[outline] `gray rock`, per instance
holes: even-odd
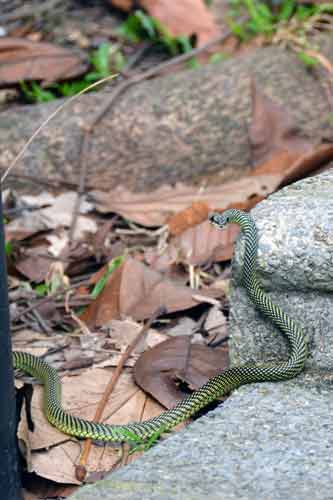
[[[315,381],[302,375],[302,385],[295,381],[273,384],[257,384],[239,389],[220,407],[190,425],[186,430],[168,438],[165,442],[155,447],[131,465],[116,472],[108,479],[82,489],[71,498],[78,500],[95,500],[106,498],[117,500],[223,500],[332,500],[333,452],[333,436],[331,418],[333,410],[332,386],[333,378],[328,376],[325,383],[319,375]]]
[[[301,181],[276,193],[258,205],[251,213],[256,221],[259,233],[258,272],[259,277],[272,300],[278,304],[303,327],[309,341],[310,355],[306,367],[333,369],[333,202],[333,170],[324,174]],[[237,247],[233,269],[234,280],[231,289],[230,354],[233,365],[252,360],[281,359],[287,355],[287,343],[272,324],[260,315],[249,300],[244,289],[239,285],[240,277],[240,268],[243,245],[241,240]]]
[[[274,300],[302,324],[310,342],[311,355],[305,372],[295,379],[287,382],[256,384],[239,388],[224,404],[193,423],[186,429],[156,446],[133,464],[116,472],[109,478],[94,485],[83,488],[71,498],[79,500],[97,500],[102,497],[117,500],[205,500],[332,500],[333,452],[332,416],[333,410],[333,295],[333,204],[331,200],[333,192],[333,172],[300,182],[279,192],[253,210],[260,234],[258,265],[259,275]],[[251,360],[284,358],[287,354],[287,347],[282,336],[256,311],[239,285],[239,268],[242,245],[239,241],[234,267],[235,277],[232,288],[231,303],[232,360],[236,364]]]

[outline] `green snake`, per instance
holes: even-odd
[[[290,353],[288,360],[274,363],[270,362],[257,364],[253,363],[233,367],[212,378],[198,390],[183,399],[173,408],[149,420],[122,425],[111,425],[89,421],[72,415],[63,410],[61,403],[61,382],[56,370],[41,359],[30,354],[22,352],[13,352],[13,365],[35,377],[44,385],[44,409],[46,417],[51,424],[64,433],[81,438],[91,438],[95,440],[119,442],[129,441],[143,442],[170,429],[184,421],[216,399],[245,384],[259,382],[287,380],[296,376],[303,370],[307,356],[307,346],[304,333],[294,320],[287,315],[280,307],[274,304],[270,298],[262,289],[256,275],[256,262],[258,243],[257,229],[253,219],[249,214],[235,209],[230,209],[222,213],[214,213],[210,215],[210,222],[221,230],[229,223],[238,223],[245,237],[245,246],[242,269],[242,283],[246,290],[250,299],[259,311],[273,322],[284,334],[289,341]]]

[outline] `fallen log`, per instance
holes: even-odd
[[[298,125],[306,130],[312,137],[327,132],[329,110],[324,91],[314,72],[309,71],[294,53],[272,45],[217,64],[212,64],[143,82],[132,86],[116,100],[112,108],[93,130],[88,157],[87,186],[105,190],[113,189],[120,184],[137,191],[153,189],[164,183],[184,182],[197,183],[205,180],[209,184],[237,178],[251,169],[251,152],[248,136],[248,129],[251,113],[251,78],[255,79],[261,89],[275,100],[285,106]],[[16,166],[13,173],[31,176],[51,182],[61,181],[78,182],[80,171],[78,155],[83,128],[93,114],[108,101],[115,84],[102,91],[83,96],[68,106],[40,133]],[[57,101],[45,104],[17,107],[0,113],[0,170],[4,171],[34,131],[59,105]],[[328,35],[322,40],[322,49],[329,59],[333,57],[333,37]],[[18,179],[8,177],[8,181],[17,185]]]

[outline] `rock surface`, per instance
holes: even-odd
[[[319,376],[316,384],[302,376],[302,385],[297,381],[275,384],[261,384],[244,387],[235,392],[222,406],[199,419],[185,430],[169,438],[162,444],[157,446],[131,465],[115,473],[108,479],[82,489],[72,496],[73,500],[95,500],[108,498],[118,500],[219,500],[328,500],[332,500],[333,446],[333,435],[331,427],[331,416],[333,411],[332,378],[325,384]]]
[[[333,369],[333,202],[333,170],[327,173],[298,182],[280,191],[258,205],[251,213],[256,221],[259,233],[258,272],[260,278],[273,301],[279,305],[303,326],[309,341],[310,356],[306,367],[317,369]],[[230,347],[231,363],[236,364],[249,360],[258,360],[282,358],[287,355],[287,345],[282,336],[276,334],[276,329],[270,322],[263,319],[250,302],[244,289],[238,286],[242,244],[237,249],[234,264],[233,274],[235,278],[231,296]]]
[[[333,349],[331,280],[333,261],[333,211],[330,199],[333,192],[333,171],[290,186],[259,205],[253,212],[260,234],[259,270],[261,279],[269,280],[272,298],[301,322],[310,339],[311,356],[305,372],[296,379],[281,383],[254,384],[237,389],[225,403],[148,452],[139,460],[95,485],[82,488],[73,496],[73,500],[97,500],[102,497],[117,500],[200,500],[206,498],[212,500],[332,500],[333,452],[332,414],[333,410]],[[235,363],[256,359],[276,358],[286,354],[286,346],[282,343],[280,335],[254,309],[237,283],[241,245],[239,244],[234,266],[235,278],[231,300],[232,357]]]

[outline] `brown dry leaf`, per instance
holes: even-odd
[[[95,326],[102,326],[114,319],[118,319],[121,317],[120,302],[120,291],[124,269],[126,261],[116,268],[109,278],[103,290],[98,296],[86,309],[80,317],[87,325],[92,328]]]
[[[319,169],[333,160],[333,145],[329,144],[324,144],[314,148],[308,153],[301,157],[297,160],[287,169],[280,185],[280,187],[285,186],[314,173],[317,173],[318,169]]]
[[[201,265],[211,261],[225,261],[231,259],[234,251],[234,245],[239,233],[239,226],[234,224],[230,224],[222,231],[217,231],[207,220],[193,227],[191,227],[172,239],[167,247],[162,250],[154,249],[150,249],[145,252],[145,259],[153,269],[163,273],[170,272],[176,264],[183,263],[195,266]],[[264,198],[255,196],[244,203],[234,203],[231,207],[248,211]],[[281,175],[275,175],[275,184],[279,184],[278,180],[281,179]]]
[[[44,254],[47,255],[47,247],[33,247],[31,248],[22,250],[18,249],[18,253],[15,260],[15,269],[31,281],[38,283],[42,282],[46,277],[49,271],[51,265],[53,261],[49,259],[51,258],[41,256]]]
[[[184,0],[176,2],[170,2],[170,0],[140,0],[140,4],[151,16],[155,18],[164,25],[173,36],[183,35],[190,36],[196,34],[198,41],[197,45],[199,47],[218,35],[220,31],[211,12],[205,4],[203,0]]]
[[[293,120],[287,110],[260,91],[253,80],[252,85],[252,121],[250,127],[249,133],[254,161],[258,165],[265,163],[276,156],[282,154],[284,162],[291,163],[312,149],[311,141],[303,136],[299,128],[295,125]],[[279,170],[268,170],[265,168],[264,173],[278,173]],[[262,174],[263,171],[259,169],[255,175]]]
[[[172,239],[168,246],[161,253],[157,250],[151,250],[147,255],[148,262],[152,268],[161,272],[169,272],[174,265],[182,263],[195,266],[201,265],[211,261],[223,261],[230,260],[233,254],[234,244],[239,233],[239,226],[235,224],[230,224],[222,231],[218,231],[207,221],[188,229],[178,236]]]
[[[32,417],[35,424],[35,429],[33,433],[28,431],[23,411],[18,433],[19,437],[26,444],[28,465],[28,470],[56,482],[72,484],[80,484],[75,475],[75,466],[80,455],[81,446],[79,442],[56,430],[46,421],[42,408],[43,402],[41,386],[35,386],[32,402]],[[111,376],[111,371],[97,369],[90,369],[80,376],[63,377],[63,406],[74,414],[79,415],[83,418],[92,419],[96,410],[97,404]],[[112,400],[107,404],[104,414],[105,418],[104,422],[111,424],[121,424],[133,421],[140,421],[144,414],[144,419],[152,418],[164,410],[161,406],[152,401],[147,412],[147,397],[134,383],[129,375],[123,374],[120,379],[112,396]],[[110,447],[93,446],[89,457],[88,472],[105,471],[110,471],[119,458],[119,454],[117,449]]]
[[[137,3],[132,0],[108,0],[112,5],[126,11],[130,11],[136,3],[146,10],[149,15],[157,19],[169,32],[173,36],[183,35],[187,36],[196,35],[198,40],[197,46],[201,46],[213,38],[218,36],[220,32],[213,15],[202,0],[185,0],[174,2],[167,0],[139,0]]]
[[[123,10],[127,12],[131,10],[134,6],[134,0],[108,0],[108,4],[109,3],[113,6]]]
[[[124,352],[128,346],[128,345],[132,343],[142,329],[142,325],[139,324],[130,320],[113,320],[108,324],[109,336],[110,338],[120,352]],[[167,339],[166,335],[150,328],[144,337],[139,343],[134,350],[134,353],[140,353],[151,347],[152,347]]]
[[[6,232],[8,232],[8,239],[15,239],[18,234],[23,233],[30,236],[39,232],[62,227],[69,227],[72,221],[73,212],[77,195],[74,191],[69,191],[54,197],[48,196],[47,206],[41,205],[43,207],[33,211],[25,211],[21,216],[14,219],[6,225]],[[77,221],[77,225],[75,233],[75,239],[79,239],[83,237],[88,233],[95,233],[97,230],[97,224],[90,218],[81,214]],[[27,206],[35,206],[35,202],[39,203],[39,197],[29,196],[22,196],[21,199]],[[87,213],[92,207],[87,202],[83,202],[80,208],[80,213]],[[68,242],[62,234],[61,239],[62,244],[58,246],[60,249]]]
[[[194,203],[205,203],[213,210],[224,210],[231,206],[250,203],[255,196],[264,198],[275,190],[281,179],[280,175],[257,176],[243,177],[239,180],[225,183],[219,186],[210,186],[203,188],[189,186],[179,183],[174,186],[164,186],[150,193],[133,193],[121,187],[110,192],[93,191],[89,194],[96,206],[96,210],[102,213],[117,213],[130,220],[146,226],[157,226],[165,224],[171,216],[189,207]]]
[[[226,349],[212,349],[204,345],[198,344],[191,344],[191,338],[186,335],[172,338],[143,353],[137,362],[134,369],[134,376],[137,383],[144,391],[149,393],[162,404],[168,408],[174,407],[176,403],[184,397],[184,393],[179,389],[178,385],[179,381],[187,383],[191,389],[196,390],[199,388],[212,377],[220,373],[228,367],[229,363],[228,358],[228,354]]]
[[[208,220],[196,226],[188,229],[173,240],[172,244],[178,251],[178,261],[195,266],[201,265],[211,260],[216,261],[225,260],[229,260],[233,253],[233,245],[239,233],[239,225],[231,224],[223,231],[217,231]]]
[[[132,258],[127,258],[123,264],[112,274],[104,289],[94,302],[90,304],[81,317],[90,327],[101,326],[113,319],[121,317],[130,317],[136,320],[142,320],[150,317],[160,308],[164,307],[168,313],[186,309],[196,306],[199,302],[193,298],[194,294],[200,293],[200,295],[209,297],[221,295],[204,289],[199,292],[188,287],[178,285],[167,279],[160,273],[149,268],[142,263]]]
[[[33,80],[42,81],[43,86],[47,86],[56,81],[72,78],[79,76],[86,72],[89,66],[87,59],[71,50],[48,43],[33,42],[25,38],[20,38],[2,37],[0,40],[0,87],[6,85],[13,84],[23,81]]]
[[[168,223],[169,230],[171,235],[176,236],[182,233],[187,229],[207,220],[209,213],[209,207],[207,203],[201,202],[194,202],[191,206],[181,211],[173,216],[169,218]]]

